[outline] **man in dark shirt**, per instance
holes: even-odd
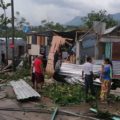
[[[1,53],[1,60],[3,66],[5,63],[5,55],[3,51]]]

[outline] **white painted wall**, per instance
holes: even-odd
[[[29,50],[29,54],[32,55],[39,55],[40,53],[40,45],[31,45],[31,49]]]

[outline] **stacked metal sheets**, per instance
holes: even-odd
[[[64,76],[65,76],[64,79],[67,83],[72,84],[79,84],[84,85],[84,79],[82,79],[82,65],[73,64],[69,63],[62,63],[62,65],[60,69],[59,75]],[[101,67],[100,65],[93,65],[93,68],[94,74],[99,74]],[[95,79],[94,82],[95,85],[100,85],[101,83],[99,79]]]

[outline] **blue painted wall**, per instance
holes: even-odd
[[[89,56],[94,57],[95,53],[95,49],[96,39],[96,35],[94,34],[90,34],[86,36],[83,40],[81,46],[81,57]]]

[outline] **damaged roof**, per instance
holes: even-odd
[[[54,30],[42,32],[38,32],[32,31],[34,32],[27,33],[27,35],[31,35],[44,36],[50,37],[56,35],[58,35],[62,37],[73,39],[75,39],[76,35],[77,32],[77,36],[82,35],[86,33],[86,30],[83,30],[77,29],[75,30],[63,32],[58,31]]]
[[[115,25],[117,26],[114,26],[105,30],[106,31],[102,34],[104,35],[109,34],[115,30],[120,28],[120,25]]]

